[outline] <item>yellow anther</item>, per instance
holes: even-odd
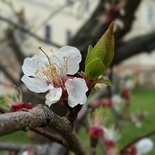
[[[51,64],[50,68],[53,72],[54,71],[56,70],[53,64],[52,66]]]

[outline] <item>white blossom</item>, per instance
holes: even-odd
[[[49,106],[50,106],[54,103],[58,102],[61,98],[64,95],[68,96],[68,103],[70,107],[74,107],[79,104],[83,104],[87,101],[86,93],[88,90],[87,86],[84,79],[80,78],[75,78],[67,75],[73,75],[77,73],[79,69],[79,64],[81,61],[81,56],[80,52],[77,48],[69,46],[63,46],[56,54],[52,53],[52,56],[48,56],[41,48],[41,51],[45,54],[43,55],[35,55],[31,58],[26,58],[22,67],[24,74],[24,75],[21,80],[22,80],[29,90],[33,91],[31,92],[42,93],[47,92],[46,96],[46,100],[45,104]]]
[[[113,140],[115,143],[118,139],[119,141],[120,135],[118,131],[118,130],[115,129],[113,125],[112,127],[108,128],[104,128],[106,127],[102,128],[104,129],[104,136],[105,140]]]
[[[147,153],[151,151],[152,150],[154,145],[152,140],[148,138],[145,138],[141,140],[136,144],[137,154],[138,155],[142,155]]]

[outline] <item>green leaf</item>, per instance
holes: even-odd
[[[96,58],[102,59],[101,60],[105,67],[107,69],[111,63],[114,55],[114,40],[113,29],[114,25],[113,23],[111,24],[110,25],[108,29],[103,35],[97,43],[94,48],[90,47],[88,49],[89,53],[88,54],[85,62],[85,66],[90,63],[90,62]]]
[[[106,69],[104,65],[100,59],[99,58],[95,58],[95,59],[88,63],[85,69],[86,74],[88,75],[89,79],[93,80],[102,74],[103,74]]]
[[[102,79],[99,81],[96,82],[107,84],[105,85],[112,86],[112,84],[110,80],[108,79]]]
[[[93,49],[93,48],[90,44],[88,47],[88,52],[85,62],[85,67],[87,63],[88,64],[87,62],[89,61],[89,57],[91,56],[91,52]]]

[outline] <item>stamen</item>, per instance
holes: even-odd
[[[40,46],[39,49],[42,50],[40,51],[44,53],[47,58],[50,65],[51,65],[50,59],[49,58],[45,51],[43,51],[43,50]]]
[[[67,56],[65,56],[63,57],[65,64],[61,62],[61,58],[60,60],[56,55],[55,56],[52,50],[52,56],[57,59],[57,60],[59,64],[55,63],[52,63],[49,57],[46,53],[45,50],[44,52],[40,46],[39,48],[44,54],[47,58],[48,59],[48,63],[45,63],[44,65],[39,62],[39,61],[37,62],[38,68],[35,73],[36,76],[40,79],[44,81],[57,87],[62,86],[65,79],[63,79],[66,74],[68,69],[67,66]]]

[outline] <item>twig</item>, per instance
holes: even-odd
[[[64,139],[59,135],[55,134],[52,133],[48,131],[41,128],[32,128],[31,131],[35,131],[34,132],[39,134],[53,141],[63,145],[63,146],[67,147],[67,146]]]
[[[149,137],[153,135],[154,133],[155,135],[155,130],[152,131],[142,136],[140,136],[133,140],[128,144],[121,149],[120,152],[122,155],[124,153],[126,149],[140,140],[146,137]]]
[[[40,41],[54,46],[58,48],[62,47],[56,43],[50,41],[42,38],[43,37],[40,37],[30,31],[30,30],[23,27],[15,23],[9,19],[8,19],[4,17],[0,16],[0,20],[1,20],[9,24],[10,25],[11,25],[16,28],[19,29],[24,32],[28,34],[36,39]]]

